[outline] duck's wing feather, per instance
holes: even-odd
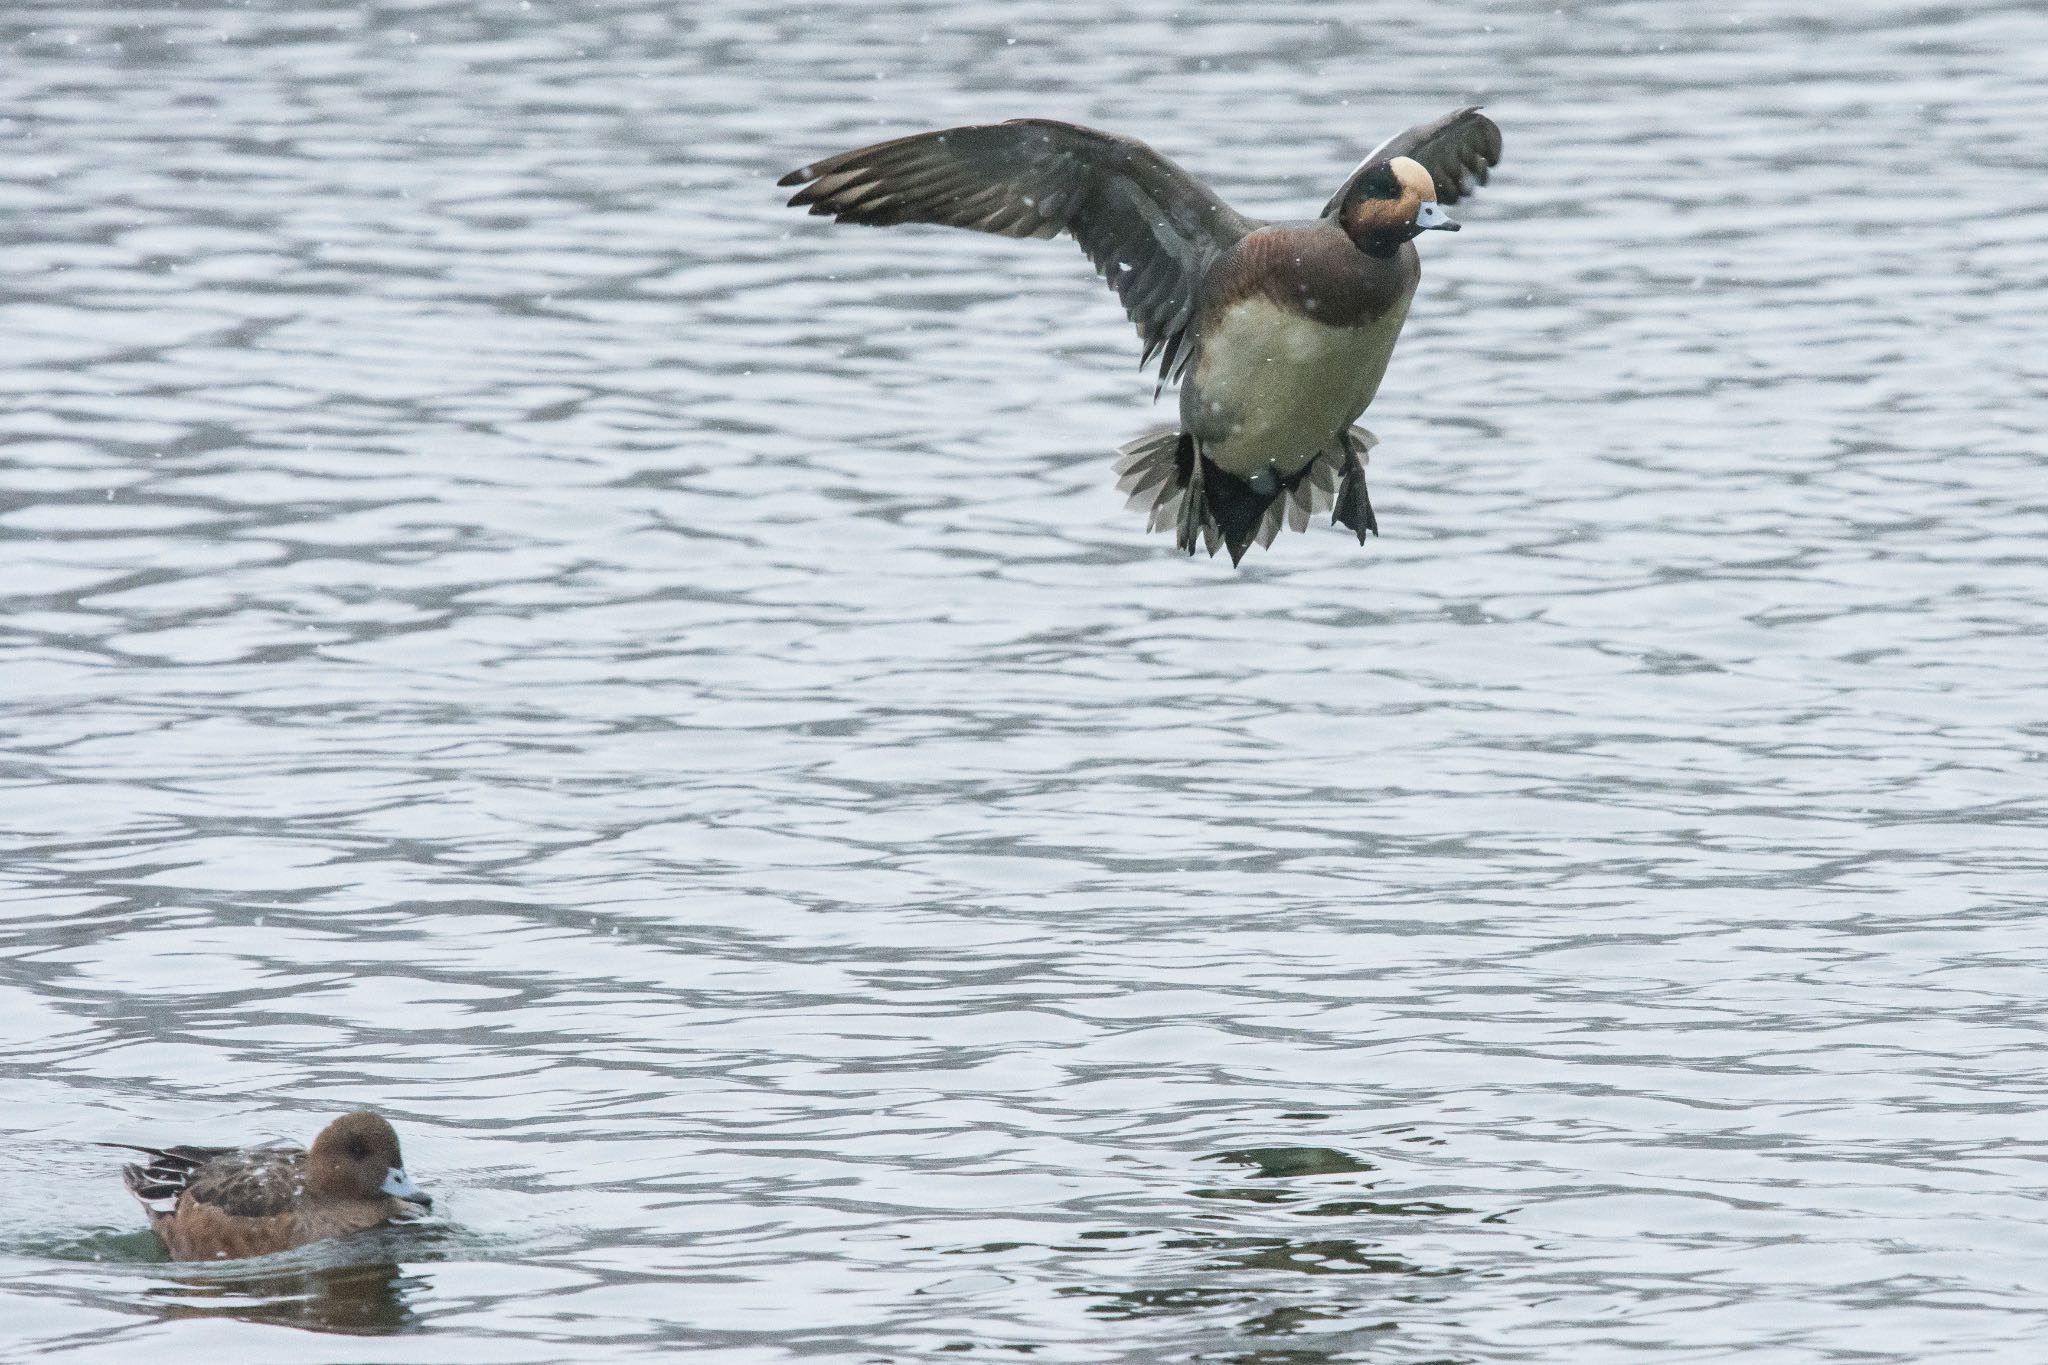
[[[186,1145],[156,1148],[107,1143],[101,1145],[139,1152],[147,1159],[123,1168],[124,1184],[153,1213],[171,1213],[182,1195],[220,1208],[225,1212],[241,1216],[268,1216],[289,1210],[300,1189],[304,1150],[284,1145],[254,1148],[209,1147]]]
[[[94,1145],[139,1153],[147,1159],[123,1167],[124,1185],[150,1211],[158,1213],[169,1212],[195,1172],[210,1162],[233,1152],[234,1148],[185,1145],[160,1148],[121,1143],[103,1142]]]
[[[1486,182],[1491,168],[1499,163],[1504,146],[1498,126],[1472,105],[1395,134],[1370,152],[1323,208],[1323,217],[1333,216],[1351,192],[1356,182],[1373,168],[1396,157],[1406,156],[1422,164],[1435,182],[1438,203],[1451,206]]]
[[[781,186],[802,185],[788,203],[840,221],[874,225],[927,222],[1022,238],[1071,234],[1119,297],[1144,342],[1144,364],[1157,355],[1162,382],[1184,368],[1188,358],[1187,331],[1194,314],[1197,286],[1211,262],[1257,225],[1234,211],[1200,181],[1141,142],[1082,126],[1047,119],[1019,119],[999,124],[956,127],[886,141],[813,162],[781,178]]]
[[[186,1184],[185,1197],[233,1216],[253,1218],[272,1217],[289,1213],[303,1193],[305,1151],[291,1146],[254,1149],[241,1149],[200,1167]]]

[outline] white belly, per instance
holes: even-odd
[[[1407,299],[1378,321],[1363,328],[1339,328],[1284,310],[1261,297],[1234,303],[1202,338],[1192,381],[1182,392],[1182,423],[1217,467],[1246,478],[1270,466],[1290,475],[1336,442],[1337,434],[1359,418],[1377,391],[1406,315]]]

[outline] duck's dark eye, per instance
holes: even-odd
[[[348,1157],[353,1160],[360,1160],[370,1156],[368,1143],[360,1139],[350,1139],[346,1145],[345,1150]]]
[[[1402,188],[1389,163],[1382,163],[1366,173],[1359,182],[1359,197],[1363,199],[1392,199],[1401,197]]]

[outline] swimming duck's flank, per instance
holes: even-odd
[[[260,1256],[418,1216],[434,1202],[406,1176],[396,1133],[385,1118],[360,1110],[333,1120],[317,1136],[310,1152],[289,1145],[239,1148],[181,1146],[154,1148],[107,1144],[143,1153],[147,1161],[124,1167],[124,1182],[148,1212],[151,1225],[176,1260],[215,1260]]]
[[[1360,538],[1379,529],[1365,488],[1364,459],[1375,438],[1354,424],[1377,392],[1420,276],[1413,239],[1425,230],[1459,228],[1443,211],[1485,181],[1503,151],[1500,131],[1473,106],[1399,133],[1372,151],[1313,220],[1262,225],[1239,214],[1193,176],[1136,140],[1054,120],[1024,119],[915,134],[840,154],[793,171],[778,183],[802,186],[788,202],[846,223],[934,223],[1017,237],[1073,236],[1122,301],[1163,384],[1180,380],[1179,421],[1120,447],[1119,482],[1155,530],[1173,527],[1181,550],[1227,548],[1235,564],[1254,540],[1269,546],[1283,522],[1303,530],[1311,513],[1327,510]]]

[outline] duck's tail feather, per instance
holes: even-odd
[[[1302,532],[1316,513],[1334,509],[1333,523],[1356,529],[1362,544],[1367,530],[1377,535],[1377,523],[1365,494],[1363,467],[1377,438],[1363,427],[1351,427],[1292,475],[1276,479],[1268,490],[1223,470],[1198,452],[1193,437],[1174,425],[1154,429],[1119,447],[1115,468],[1131,509],[1146,511],[1149,530],[1175,529],[1178,549],[1192,555],[1199,544],[1211,555],[1227,547],[1235,566],[1253,542],[1268,548],[1284,525]]]
[[[166,1148],[155,1148],[103,1141],[96,1145],[143,1154],[148,1160],[124,1166],[123,1177],[126,1187],[151,1213],[169,1213],[195,1172],[209,1162],[234,1150],[226,1147],[207,1147],[183,1145]]]
[[[1128,494],[1127,507],[1148,513],[1148,530],[1159,531],[1173,524],[1186,486],[1193,472],[1193,443],[1176,425],[1154,429],[1118,447],[1114,471],[1119,475],[1118,488]]]

